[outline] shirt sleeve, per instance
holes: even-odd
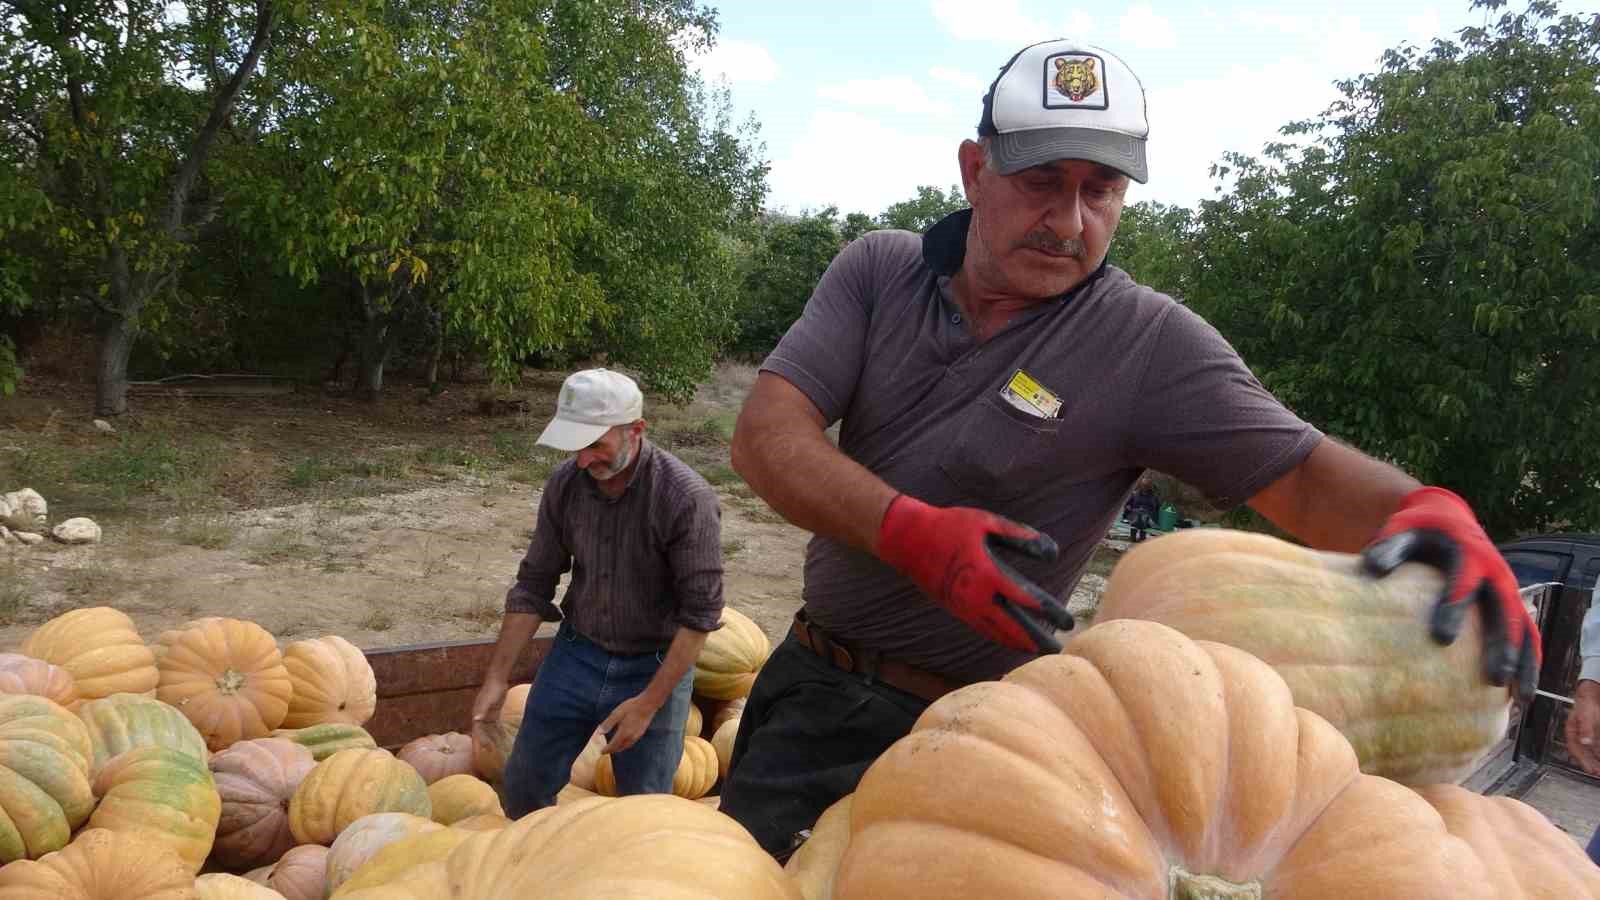
[[[1600,681],[1600,581],[1597,581],[1588,609],[1581,626],[1579,651],[1582,658],[1582,664],[1579,676],[1580,680]]]
[[[553,601],[560,577],[571,568],[572,555],[563,542],[556,516],[554,499],[564,481],[553,475],[547,482],[539,503],[535,527],[528,549],[519,565],[516,580],[506,595],[505,612],[538,614],[545,621],[560,621],[563,617]]]
[[[1212,325],[1184,306],[1174,305],[1162,319],[1130,420],[1131,455],[1140,465],[1172,475],[1202,490],[1213,504],[1226,510],[1238,506],[1301,463],[1324,437],[1321,431],[1299,418],[1262,385],[1223,336]]]
[[[841,419],[853,396],[864,359],[872,302],[872,255],[870,235],[853,242],[835,256],[815,288],[802,313],[762,364],[762,370],[774,372],[800,389],[822,413],[828,425]]]
[[[720,507],[714,491],[706,489],[689,494],[682,510],[674,517],[672,535],[668,550],[668,559],[672,575],[674,596],[677,603],[676,621],[679,625],[703,632],[715,631],[720,627],[724,603],[720,516]]]

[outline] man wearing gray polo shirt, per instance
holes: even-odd
[[[500,636],[472,712],[472,735],[477,742],[481,723],[495,718],[506,694],[510,667],[543,620],[561,622],[551,650],[539,667],[505,771],[505,810],[514,819],[551,804],[569,779],[571,765],[598,726],[607,737],[619,794],[669,793],[682,752],[695,662],[709,632],[719,627],[723,604],[719,504],[713,488],[689,466],[645,439],[642,394],[630,377],[603,368],[573,373],[561,387],[556,414],[537,442],[575,455],[552,471],[540,499],[533,537],[508,595]],[[573,573],[559,611],[553,600],[561,574]]]
[[[806,551],[802,611],[756,681],[742,719],[720,805],[780,858],[826,806],[854,789],[863,772],[938,697],[960,685],[998,677],[1052,646],[1071,621],[1062,604],[1141,473],[1158,469],[1202,489],[1222,508],[1245,503],[1315,548],[1361,552],[1378,577],[1411,559],[1438,566],[1451,575],[1430,622],[1435,640],[1449,643],[1474,603],[1485,619],[1485,678],[1531,692],[1540,650],[1511,573],[1465,501],[1325,437],[1268,394],[1220,333],[1187,308],[1106,263],[1129,180],[1147,181],[1144,88],[1122,60],[1101,48],[1064,40],[1027,46],[1005,64],[984,98],[977,139],[960,143],[957,160],[969,205],[919,235],[891,230],[869,233],[843,250],[827,269],[801,316],[765,362],[739,417],[733,447],[734,468],[778,513],[815,534]],[[841,422],[837,447],[824,432]]]

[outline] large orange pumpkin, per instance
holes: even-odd
[[[293,642],[284,649],[284,662],[294,687],[288,714],[283,723],[285,728],[298,728],[327,723],[365,724],[374,713],[376,704],[376,679],[370,664],[361,650],[342,637],[333,635]]]
[[[1461,635],[1450,647],[1437,646],[1428,636],[1427,617],[1444,581],[1434,569],[1412,563],[1379,580],[1363,573],[1357,555],[1313,551],[1266,535],[1215,529],[1193,529],[1148,541],[1125,555],[1113,572],[1095,618],[1098,623],[1127,618],[1159,621],[1195,639],[1229,643],[1271,664],[1289,684],[1297,705],[1326,718],[1352,743],[1364,771],[1412,784],[1453,782],[1470,773],[1506,732],[1510,698],[1506,691],[1483,682],[1478,612],[1471,612]]]
[[[84,725],[72,714],[44,697],[28,694],[0,695],[0,867],[19,859],[36,859],[66,846],[73,830],[87,820],[96,802],[88,775],[92,748]]]
[[[75,710],[80,701],[75,681],[67,670],[42,660],[14,653],[0,653],[0,694],[31,694],[44,697],[70,711]]]
[[[263,865],[277,860],[296,844],[288,825],[287,809],[294,792],[316,763],[308,748],[279,738],[261,738],[238,743],[211,757],[209,764],[222,802],[213,856],[226,867],[240,869]]]
[[[28,637],[21,648],[22,654],[61,666],[73,676],[79,696],[84,699],[93,699],[119,693],[153,694],[159,680],[153,653],[140,636],[131,618],[119,610],[103,606],[72,610],[45,622]]]
[[[203,735],[211,751],[221,750],[240,740],[265,737],[282,723],[288,710],[292,685],[273,636],[256,623],[235,619],[218,619],[191,627],[178,634],[160,660],[158,698],[183,712]]]
[[[351,749],[338,752],[321,762],[305,777],[290,801],[289,819],[291,831],[299,842],[328,844],[354,821],[370,814],[385,812],[405,812],[427,819],[431,816],[431,806],[426,783],[416,771],[383,749]]]
[[[473,832],[453,827],[418,833],[393,841],[380,848],[367,859],[348,877],[334,887],[329,900],[338,900],[356,891],[382,886],[405,877],[412,868],[444,860],[455,848],[472,836]]]
[[[1295,707],[1285,681],[1264,663],[1231,646],[1190,640],[1171,628],[1151,622],[1123,620],[1096,625],[1068,644],[1064,653],[1031,661],[998,681],[966,686],[937,701],[864,775],[851,803],[851,838],[833,887],[836,898],[981,897],[987,900],[1045,896],[1068,898],[1294,898],[1298,900],[1437,900],[1487,897],[1485,866],[1468,844],[1448,834],[1437,813],[1415,793],[1393,781],[1362,774],[1348,742],[1318,715]]]
[[[499,783],[503,778],[504,765],[510,754],[525,714],[526,703],[531,691],[531,683],[511,687],[507,693],[497,720],[477,724],[474,752],[474,768],[478,776],[491,783]]]
[[[114,831],[147,833],[173,849],[195,873],[201,868],[213,845],[222,804],[207,764],[184,752],[157,746],[144,746],[115,757],[98,773],[93,787],[100,800],[89,820],[89,826]]]
[[[200,900],[281,900],[282,895],[271,889],[242,877],[224,873],[213,873],[199,876],[194,883]]]
[[[745,615],[729,607],[724,607],[721,628],[710,633],[695,663],[693,691],[710,699],[729,700],[748,695],[758,672],[770,654],[770,642],[759,626]]]
[[[813,826],[807,839],[785,864],[785,870],[797,884],[806,900],[831,900],[838,866],[848,844],[850,833],[850,809],[854,794],[848,794],[828,807]]]
[[[464,773],[450,776],[433,784],[428,787],[433,820],[443,825],[452,825],[460,820],[479,815],[503,815],[504,811],[495,790],[492,786],[470,774]]]
[[[340,900],[496,900],[508,897],[538,897],[542,900],[585,900],[596,897],[644,897],[667,900],[801,900],[796,886],[738,823],[705,805],[658,793],[618,799],[596,797],[542,809],[503,829],[475,834],[455,848],[442,862],[424,863],[400,874],[395,881],[340,896]]]
[[[1434,785],[1417,789],[1419,794],[1439,812],[1450,832],[1470,844],[1487,866],[1493,897],[1559,900],[1600,900],[1600,870],[1573,840],[1530,805],[1508,797],[1486,797],[1453,785]]]
[[[194,872],[171,849],[146,833],[111,832],[105,829],[85,829],[65,848],[35,861],[21,861],[0,867],[0,900],[198,900]]]

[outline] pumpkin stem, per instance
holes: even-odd
[[[224,694],[234,694],[246,683],[245,676],[230,668],[225,670],[215,680],[217,688]]]
[[[1237,884],[1215,876],[1191,873],[1175,865],[1170,872],[1170,883],[1169,900],[1262,900],[1262,886],[1257,882]]]

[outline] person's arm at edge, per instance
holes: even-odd
[[[1370,543],[1407,494],[1422,486],[1419,481],[1397,468],[1368,456],[1333,439],[1324,437],[1299,465],[1247,500],[1249,506],[1276,525],[1318,550],[1355,553]]]
[[[802,391],[777,374],[761,372],[738,416],[731,449],[731,466],[771,507],[796,526],[870,552],[874,551],[884,514],[897,491],[845,455],[827,438],[823,414]]]

